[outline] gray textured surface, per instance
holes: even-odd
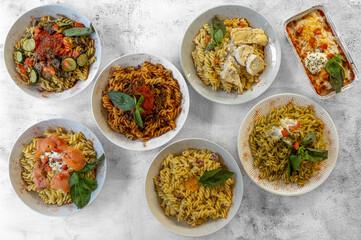
[[[166,58],[179,67],[179,47],[183,34],[191,20],[204,10],[227,2],[248,5],[265,15],[273,24],[280,36],[282,48],[282,62],[277,78],[269,90],[258,98],[246,104],[237,106],[225,106],[212,103],[204,99],[190,88],[191,105],[189,117],[184,127],[174,140],[190,137],[199,137],[212,140],[220,144],[230,151],[233,156],[238,158],[236,150],[236,136],[241,121],[250,108],[263,98],[277,93],[292,92],[305,95],[320,103],[329,113],[334,120],[338,130],[340,141],[340,153],[335,169],[326,182],[317,189],[307,194],[296,197],[280,197],[267,192],[257,186],[244,174],[245,189],[243,201],[236,217],[223,230],[203,239],[361,239],[361,166],[360,155],[361,141],[360,84],[356,83],[355,87],[329,100],[319,100],[313,93],[284,36],[283,23],[286,18],[321,2],[326,6],[349,49],[357,65],[361,66],[360,34],[361,30],[360,20],[361,6],[355,0],[333,1],[283,1],[279,0],[267,1],[186,1],[123,1],[113,0],[103,1],[61,1],[85,14],[95,25],[101,34],[103,47],[102,67],[115,58],[124,54],[143,51],[157,54]],[[0,116],[0,231],[2,239],[183,239],[162,227],[152,216],[146,204],[144,193],[144,180],[148,166],[159,149],[144,153],[127,151],[117,147],[106,139],[97,128],[91,114],[90,103],[91,86],[74,98],[51,105],[46,102],[35,100],[25,95],[11,83],[3,63],[3,47],[7,31],[15,19],[27,10],[39,5],[60,2],[47,0],[34,1],[19,0],[15,2],[1,0],[0,19]],[[102,142],[109,160],[109,172],[103,189],[96,200],[80,213],[64,218],[51,218],[39,215],[22,204],[11,187],[8,177],[8,158],[12,145],[20,134],[29,126],[41,120],[55,117],[65,117],[79,121],[92,129]]]

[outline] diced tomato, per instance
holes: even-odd
[[[330,59],[333,58],[334,55],[331,53],[330,53],[326,56]]]
[[[20,73],[23,74],[24,74],[28,71],[27,70],[25,67],[21,67],[20,69]]]
[[[34,26],[34,32],[36,36],[40,31],[41,31],[39,27],[37,25],[35,28]]]
[[[241,22],[238,27],[242,28],[246,26]]]
[[[24,64],[29,66],[33,66],[34,64],[33,60],[31,58],[27,57],[24,62]]]
[[[51,151],[55,152],[60,153],[63,151],[61,149],[55,148]]]
[[[52,75],[55,75],[55,70],[53,68],[45,67],[44,67],[43,71],[48,72]]]
[[[325,43],[323,43],[320,45],[322,49],[327,49],[328,45]]]
[[[73,51],[73,58],[77,58],[80,54],[81,53],[77,51]]]
[[[63,160],[61,159],[53,159],[57,162],[61,162]]]
[[[54,24],[56,25],[53,25],[53,29],[56,31],[60,30],[59,29],[59,25],[58,24]]]
[[[316,28],[318,29],[314,30],[314,34],[316,35],[320,35],[322,32],[320,28]]]
[[[294,149],[297,150],[299,149],[299,144],[296,140],[293,145]]]
[[[301,122],[297,121],[297,125],[295,126],[289,126],[290,132],[293,132],[300,128],[300,123]]]
[[[296,32],[299,34],[301,34],[303,30],[303,26],[300,26],[297,30]]]
[[[45,67],[45,63],[46,62],[42,61],[39,63],[44,67]]]
[[[62,63],[65,67],[69,67],[70,65],[69,61],[65,61],[67,60],[63,61],[63,63]]]
[[[81,23],[75,22],[75,27],[85,27],[85,25]]]
[[[219,60],[217,57],[215,57],[214,62],[216,64],[218,64]]]
[[[288,131],[284,129],[284,130],[281,131],[281,132],[283,136],[284,137],[285,137],[289,136],[289,132]]]
[[[60,168],[63,170],[67,170],[68,168],[68,166],[66,165],[64,165]]]
[[[309,42],[312,47],[312,48],[316,48],[316,42],[315,38],[310,38]]]
[[[19,63],[18,65],[17,63],[17,67],[20,69],[22,66],[23,65]]]

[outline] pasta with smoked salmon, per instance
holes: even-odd
[[[175,128],[176,128],[176,118],[182,110],[181,106],[182,96],[177,80],[172,77],[171,71],[166,69],[160,64],[154,65],[148,62],[144,62],[140,68],[132,67],[122,68],[117,65],[103,93],[102,100],[103,106],[107,111],[108,116],[107,121],[111,129],[124,135],[131,140],[140,139],[147,141],[153,137],[158,137]],[[131,98],[136,98],[137,102],[142,97],[144,101],[139,105],[143,112],[139,114],[142,120],[142,126],[137,123],[134,115],[136,108],[131,111],[124,111],[117,107],[109,97],[108,93],[112,92],[125,94]]]
[[[37,192],[41,199],[47,204],[56,204],[59,206],[66,204],[72,203],[72,199],[69,193],[70,188],[69,181],[72,172],[82,170],[86,164],[95,161],[98,153],[94,150],[93,143],[89,140],[80,132],[75,133],[71,131],[67,132],[60,127],[55,130],[48,130],[44,133],[46,137],[35,137],[30,144],[23,149],[23,157],[19,160],[23,169],[22,173],[22,177],[26,184],[26,190]],[[84,177],[92,179],[96,178],[97,169],[95,167],[84,173]]]

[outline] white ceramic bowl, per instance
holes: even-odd
[[[188,81],[198,93],[209,100],[219,103],[226,104],[241,104],[252,100],[259,96],[268,89],[274,80],[278,72],[281,60],[281,49],[278,36],[271,24],[265,17],[251,8],[239,5],[223,5],[208,10],[199,15],[190,25],[186,31],[181,45],[180,58],[183,71]],[[192,41],[205,23],[210,23],[211,19],[216,15],[221,19],[246,18],[247,20],[253,28],[260,28],[264,30],[269,39],[269,41],[265,48],[265,61],[267,65],[263,73],[259,76],[260,82],[254,86],[252,90],[245,91],[242,95],[238,93],[228,93],[220,89],[217,91],[212,91],[211,86],[206,86],[197,75],[196,69],[195,69],[191,53],[195,49],[195,45]]]
[[[169,230],[179,235],[191,237],[197,237],[209,235],[219,230],[228,224],[236,214],[241,204],[243,193],[243,181],[239,166],[230,153],[221,146],[213,142],[203,139],[191,138],[189,139],[185,139],[172,143],[159,152],[152,162],[148,170],[145,182],[145,193],[148,205],[155,218],[165,227]],[[170,154],[178,154],[189,148],[202,149],[206,149],[219,154],[225,165],[229,170],[236,173],[232,176],[235,180],[235,184],[233,190],[233,196],[232,200],[233,202],[226,219],[218,219],[215,221],[211,219],[207,222],[194,228],[183,221],[179,222],[177,221],[176,217],[167,217],[160,205],[160,200],[155,190],[153,178],[158,175],[161,168],[161,164],[166,157]]]
[[[81,131],[87,139],[90,139],[93,143],[94,148],[97,153],[98,159],[104,152],[102,145],[96,136],[91,130],[80,123],[66,119],[48,119],[35,124],[30,127],[21,134],[15,143],[10,154],[9,161],[9,175],[12,186],[18,196],[23,203],[33,210],[39,213],[50,216],[59,216],[59,217],[71,215],[79,211],[75,205],[76,204],[69,204],[61,206],[53,205],[46,205],[36,192],[29,192],[25,190],[26,185],[21,176],[22,171],[22,167],[20,163],[20,160],[23,156],[22,152],[25,147],[30,144],[33,138],[45,136],[44,132],[49,129],[55,130],[57,127],[61,127],[68,131],[72,130],[75,132]],[[91,197],[89,204],[94,200],[100,191],[105,180],[107,164],[106,165],[106,158],[103,163],[98,166],[96,179],[98,183],[97,189],[91,193]]]
[[[336,163],[339,149],[339,142],[336,127],[328,113],[318,104],[312,100],[301,95],[289,93],[285,93],[272,96],[265,99],[256,104],[248,113],[241,124],[238,137],[238,151],[240,160],[247,174],[257,185],[266,190],[277,195],[290,196],[300,195],[311,191],[321,185],[331,173]],[[250,146],[248,141],[250,133],[253,131],[255,121],[261,116],[269,114],[270,110],[281,106],[291,102],[298,106],[306,107],[310,105],[314,107],[316,117],[323,121],[324,125],[324,134],[323,132],[324,141],[327,145],[328,155],[328,159],[320,163],[320,169],[302,188],[296,184],[286,184],[282,181],[278,182],[276,181],[272,182],[265,179],[259,179],[260,172],[258,168],[253,165],[254,160],[252,155]]]
[[[130,150],[150,150],[161,146],[171,140],[181,129],[187,117],[189,109],[189,94],[187,85],[182,75],[176,67],[170,62],[162,57],[146,53],[137,53],[125,55],[116,59],[107,65],[102,71],[95,82],[92,93],[92,109],[94,118],[101,132],[113,143],[123,148]],[[176,128],[158,137],[154,137],[145,143],[140,139],[135,140],[133,141],[125,137],[126,136],[111,129],[107,122],[107,112],[102,103],[102,93],[105,89],[109,80],[112,76],[112,70],[117,66],[124,68],[131,66],[137,67],[142,65],[142,63],[146,61],[155,64],[160,64],[164,66],[164,68],[172,71],[173,78],[177,80],[182,94],[182,100],[181,104],[182,110],[175,120],[176,124]]]
[[[33,8],[22,15],[14,22],[7,35],[4,48],[4,61],[9,75],[13,81],[22,91],[35,98],[49,101],[54,100],[63,100],[74,96],[82,91],[90,84],[97,74],[100,65],[101,57],[101,45],[99,36],[96,30],[89,36],[96,41],[95,42],[94,46],[96,50],[95,53],[96,61],[90,66],[88,79],[84,81],[79,80],[76,85],[69,89],[60,93],[44,91],[40,86],[35,85],[33,86],[25,84],[21,79],[20,75],[16,70],[16,64],[14,61],[13,53],[15,44],[19,41],[26,30],[31,24],[31,19],[43,16],[49,16],[56,17],[56,14],[62,14],[69,18],[89,26],[91,22],[81,13],[67,6],[54,4],[56,5],[46,5]]]

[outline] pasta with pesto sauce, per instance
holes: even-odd
[[[206,149],[201,150],[195,149],[188,149],[179,154],[169,154],[162,163],[159,175],[153,178],[156,191],[160,199],[160,205],[165,211],[165,216],[175,216],[178,221],[184,221],[191,226],[195,227],[211,219],[215,220],[221,218],[226,218],[232,202],[234,179],[229,177],[223,184],[211,188],[198,185],[200,187],[195,190],[188,190],[184,183],[191,179],[198,179],[207,171],[222,168],[218,154],[212,152]]]
[[[254,128],[249,137],[249,142],[254,160],[254,164],[260,171],[260,178],[275,181],[283,180],[286,184],[293,183],[302,186],[313,177],[320,167],[319,162],[308,161],[301,159],[298,169],[292,172],[290,178],[288,178],[287,170],[289,157],[294,149],[292,143],[295,142],[301,143],[307,133],[315,133],[315,139],[310,147],[324,150],[326,147],[323,137],[324,123],[315,116],[314,106],[302,107],[289,103],[278,108],[272,109],[268,115],[260,117],[254,124]],[[290,135],[285,137],[282,132],[288,127],[295,126],[299,121],[299,128],[294,131],[290,131]]]

